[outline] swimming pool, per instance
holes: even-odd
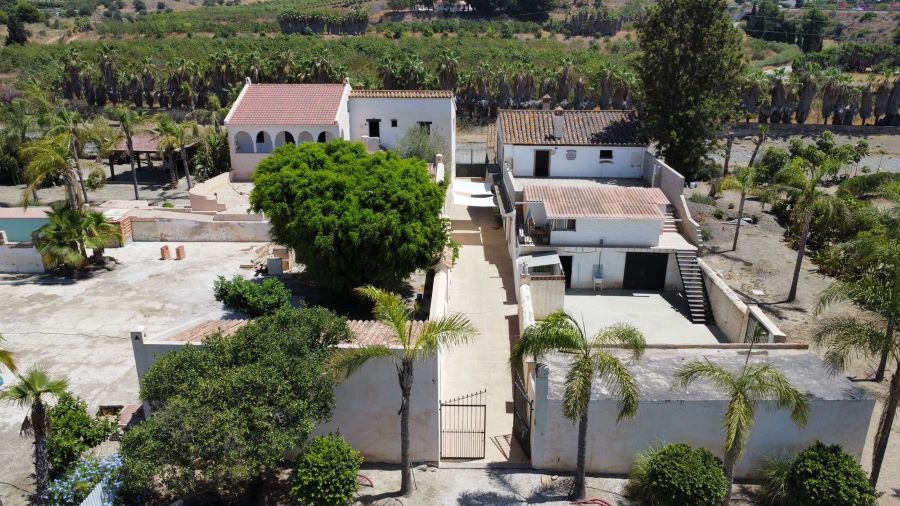
[[[32,232],[36,230],[48,222],[48,218],[34,218],[30,217],[16,218],[6,218],[0,217],[0,229],[6,232],[8,240],[12,242],[30,242],[32,239]]]

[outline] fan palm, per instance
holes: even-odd
[[[49,135],[30,143],[22,149],[22,154],[30,160],[25,170],[25,178],[28,184],[23,193],[23,202],[25,206],[32,202],[38,188],[42,187],[46,182],[62,179],[66,192],[66,200],[71,207],[78,208],[81,204],[81,198],[78,191],[78,178],[73,168],[71,145],[68,132],[55,135]]]
[[[89,126],[91,125],[85,123],[78,112],[61,108],[51,120],[52,125],[47,132],[48,135],[55,135],[63,133],[68,134],[70,149],[72,152],[71,158],[74,162],[75,168],[82,194],[84,203],[88,200],[87,192],[79,158],[80,153],[85,143],[94,140],[96,136]]]
[[[581,325],[566,311],[557,311],[526,329],[522,337],[513,348],[510,361],[517,368],[524,358],[531,356],[537,361],[544,355],[555,352],[573,355],[572,365],[566,376],[563,404],[564,415],[574,422],[578,421],[578,448],[575,477],[571,494],[572,499],[583,499],[585,495],[585,464],[588,410],[594,380],[597,376],[608,386],[621,403],[617,421],[633,417],[638,409],[639,389],[634,378],[618,355],[610,351],[609,347],[621,347],[630,354],[633,360],[639,360],[643,355],[646,344],[645,339],[641,332],[631,325],[619,324],[603,329],[591,338],[587,337]]]
[[[139,132],[148,121],[148,117],[142,112],[134,110],[126,106],[116,106],[108,109],[108,113],[114,121],[119,122],[119,127],[126,142],[126,150],[130,161],[131,171],[134,189],[135,201],[140,199],[138,187],[138,183],[135,164],[135,156],[133,146],[133,138],[135,134]]]
[[[410,399],[415,361],[437,354],[439,350],[464,344],[476,335],[477,329],[462,315],[453,315],[420,323],[413,320],[415,311],[398,295],[370,286],[357,288],[357,293],[375,303],[373,312],[376,319],[387,326],[395,333],[397,341],[402,349],[398,352],[383,344],[375,344],[339,350],[334,357],[334,368],[346,377],[353,374],[371,359],[384,358],[392,360],[397,370],[402,399],[399,414],[401,418],[401,494],[407,496],[411,494],[410,445],[409,423],[410,409]]]
[[[2,347],[5,342],[5,338],[0,334],[0,365],[4,366],[12,372],[15,373],[17,369],[15,361],[14,354],[10,351]]]
[[[121,240],[119,228],[104,217],[102,213],[90,209],[81,211],[67,206],[57,205],[47,212],[48,222],[35,233],[35,242],[38,250],[47,260],[51,267],[62,266],[70,269],[83,267],[87,260],[87,248],[93,249],[94,258],[98,263],[102,263],[104,247],[114,240]]]
[[[34,440],[35,473],[36,487],[37,504],[49,504],[48,488],[49,484],[49,464],[47,443],[48,421],[46,400],[50,397],[58,396],[64,393],[69,385],[66,379],[54,379],[42,365],[31,366],[23,375],[17,375],[18,382],[8,389],[0,393],[0,399],[14,403],[21,407],[29,407],[30,413],[23,422],[21,432],[33,434]]]
[[[732,190],[736,190],[740,191],[740,199],[738,211],[738,218],[736,224],[732,250],[736,252],[740,228],[742,223],[745,200],[748,193],[752,193],[756,187],[757,170],[750,165],[749,167],[738,169],[734,175],[730,175],[724,178],[719,185],[719,189],[723,191]]]
[[[802,428],[808,422],[809,408],[808,397],[792,386],[783,374],[767,363],[748,364],[750,352],[740,372],[736,373],[707,360],[699,360],[691,362],[677,370],[675,376],[675,387],[684,388],[699,380],[708,382],[729,395],[730,399],[727,409],[723,417],[724,443],[724,465],[728,486],[725,504],[730,502],[733,485],[734,467],[742,457],[754,423],[755,413],[760,402],[775,401],[779,407],[791,410],[791,418],[797,426]]]
[[[158,122],[156,130],[156,137],[159,143],[160,154],[171,153],[174,158],[174,152],[179,152],[185,171],[187,186],[189,191],[192,187],[189,160],[187,149],[199,136],[199,125],[195,122],[189,121],[178,123],[165,114],[158,117]],[[177,170],[173,162],[173,168],[177,175]]]

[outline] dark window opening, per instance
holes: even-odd
[[[326,141],[326,132],[321,132],[318,136],[317,141],[320,143],[325,143]]]
[[[396,128],[398,125],[398,120],[396,119],[392,119],[391,122],[391,126],[392,128]]]
[[[613,158],[613,151],[611,150],[600,150],[600,154],[599,156],[600,160],[612,160]]]
[[[256,143],[265,143],[265,133],[263,132],[259,132],[256,136]]]
[[[424,130],[426,133],[430,134],[430,133],[432,122],[417,122],[418,127]]]

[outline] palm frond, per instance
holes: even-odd
[[[675,376],[674,386],[678,388],[685,388],[693,382],[701,379],[709,381],[724,391],[731,391],[735,382],[734,375],[722,367],[707,360],[699,361],[690,362],[676,371]]]
[[[807,394],[796,389],[782,373],[774,368],[771,364],[753,364],[748,367],[745,373],[748,378],[746,385],[746,392],[756,400],[771,399],[777,400],[779,407],[790,409],[793,421],[801,428],[808,422],[809,410],[809,399]]]
[[[15,357],[14,353],[4,348],[0,348],[0,365],[4,366],[12,372],[16,373],[17,369],[15,361]],[[0,334],[0,347],[6,342],[4,337]]]
[[[566,417],[574,422],[586,413],[588,408],[595,371],[595,364],[591,357],[584,355],[579,355],[574,361],[566,374],[564,387],[563,404],[563,412]]]
[[[755,415],[755,411],[753,403],[743,391],[735,391],[732,394],[729,404],[723,419],[723,429],[725,433],[724,449],[726,453],[738,458],[742,455],[749,437],[754,421]]]
[[[476,327],[464,316],[460,314],[453,314],[437,320],[429,320],[424,323],[420,334],[416,337],[412,348],[418,353],[430,354],[435,352],[440,346],[449,347],[461,345],[471,340],[478,332]]]
[[[585,350],[587,343],[582,330],[573,317],[564,311],[557,311],[528,327],[521,338],[517,341],[512,350],[510,360],[514,367],[520,364],[525,357],[530,356],[536,359],[553,351],[572,353]]]
[[[592,348],[601,347],[611,345],[620,346],[627,350],[631,353],[634,360],[640,360],[644,353],[646,346],[646,338],[635,326],[623,323],[619,323],[601,330],[594,338],[592,342]]]
[[[812,339],[814,345],[825,349],[824,359],[832,374],[845,370],[850,358],[854,356],[864,356],[869,357],[879,355],[884,348],[887,338],[885,332],[878,326],[872,322],[863,320],[848,316],[841,316],[825,319],[819,324]]]
[[[383,357],[389,357],[396,362],[398,358],[394,351],[383,345],[370,345],[368,346],[353,348],[341,348],[335,351],[331,359],[331,365],[341,378],[345,378],[350,376],[358,370],[370,360]]]
[[[633,417],[637,412],[640,395],[640,390],[635,378],[618,357],[610,353],[600,351],[594,353],[593,358],[597,372],[601,379],[611,390],[614,396],[619,400],[620,406],[617,421]]]
[[[355,289],[355,292],[374,303],[373,314],[377,320],[390,326],[395,332],[404,349],[408,350],[412,347],[409,322],[413,319],[414,314],[412,308],[398,295],[369,285]]]

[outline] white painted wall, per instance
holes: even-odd
[[[204,221],[183,219],[132,217],[133,241],[168,241],[191,242],[271,242],[270,232],[271,226],[268,221]]]
[[[575,230],[551,230],[550,235],[550,245],[597,246],[602,244],[604,246],[652,247],[658,244],[663,222],[663,217],[657,219],[598,219],[580,218],[576,219]]]
[[[623,283],[626,258],[627,251],[634,251],[651,252],[647,249],[615,248],[559,247],[553,249],[543,248],[536,248],[527,252],[529,254],[539,251],[555,251],[559,256],[572,256],[571,289],[578,289],[590,290],[594,289],[593,275],[595,268],[598,264],[603,266],[603,289],[621,289]],[[664,290],[669,291],[677,291],[682,289],[680,275],[674,253],[669,255]],[[660,254],[667,254],[662,251],[656,251]]]
[[[360,451],[368,462],[400,463],[400,417],[397,413],[402,399],[396,370],[392,361],[383,358],[371,361],[336,387],[335,394],[336,404],[332,420],[321,425],[314,431],[317,435],[338,432],[356,449]],[[414,379],[410,403],[411,459],[416,463],[424,462],[437,463],[440,459],[439,374],[438,357],[433,356],[415,362]]]
[[[45,269],[42,257],[32,243],[9,243],[7,244],[0,244],[0,272],[5,273],[44,273]]]
[[[241,181],[252,180],[252,175],[258,163],[279,147],[275,141],[280,138],[279,133],[288,132],[292,134],[296,143],[316,142],[320,134],[325,133],[328,140],[336,138],[349,139],[348,124],[339,122],[335,125],[310,125],[306,126],[288,125],[274,125],[262,127],[240,126],[227,126],[232,166],[232,180]],[[239,132],[246,132],[250,137],[255,150],[251,153],[237,151],[236,139]],[[255,143],[258,132],[265,132],[271,141],[271,151],[259,152],[260,146]],[[345,115],[338,114],[339,118],[346,122]]]
[[[445,162],[449,161],[450,168],[455,169],[456,125],[455,99],[451,98],[440,99],[434,98],[372,98],[352,97],[348,100],[350,139],[356,141],[369,134],[367,119],[380,119],[380,144],[389,149],[394,148],[409,129],[417,126],[417,122],[431,122],[431,131],[442,137],[447,145],[447,152],[443,153]],[[391,120],[397,120],[397,127],[391,127]]]
[[[534,176],[534,151],[539,150],[551,150],[549,177],[586,178],[641,178],[643,159],[646,148],[642,147],[582,146],[549,146],[515,145],[506,144],[501,147],[502,160],[512,162],[513,176],[526,177]],[[613,150],[613,157],[611,161],[599,161],[600,150]],[[566,155],[568,150],[574,150],[576,154],[575,160],[568,160]]]
[[[606,473],[624,475],[630,473],[635,456],[649,447],[667,443],[683,442],[696,447],[705,447],[722,458],[722,434],[721,423],[728,401],[724,400],[641,400],[635,419],[615,422],[619,407],[614,400],[592,400],[589,405],[586,468],[589,473]],[[736,478],[757,477],[764,458],[784,453],[797,454],[818,439],[829,444],[840,444],[848,453],[860,459],[874,405],[873,399],[847,400],[827,400],[813,399],[810,403],[809,424],[801,431],[790,420],[789,411],[776,409],[775,402],[759,408],[744,458],[736,468]],[[561,400],[547,400],[546,369],[540,368],[535,382],[534,425],[532,436],[532,465],[537,470],[574,470],[577,448],[577,427],[563,415]]]

